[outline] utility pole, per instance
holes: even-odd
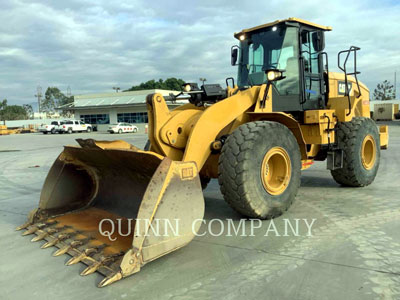
[[[114,90],[118,93],[118,92],[120,89],[120,87],[113,87]]]
[[[199,78],[199,79],[202,83],[203,86],[204,84],[204,82],[208,79],[204,78]]]
[[[396,84],[397,86],[397,82],[396,78],[397,80],[396,76],[397,74],[395,73],[397,73],[395,70],[394,77],[394,99],[398,98],[397,97],[396,93],[397,91]]]
[[[65,96],[70,97],[71,97],[71,89],[69,85],[67,88],[67,95]]]
[[[34,96],[37,97],[38,101],[38,111],[40,115],[41,109],[41,102],[42,94],[42,90],[41,86],[37,86],[37,94]]]

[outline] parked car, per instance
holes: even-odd
[[[84,122],[75,120],[66,120],[64,124],[61,126],[60,127],[60,133],[68,133],[70,134],[74,132],[91,132],[92,130],[93,129],[91,124],[85,124]]]
[[[41,124],[39,128],[39,131],[44,133],[42,134],[45,134],[49,133],[53,134],[59,131],[61,127],[64,123],[66,121],[52,121],[49,125],[47,124]]]
[[[127,123],[119,123],[117,124],[111,124],[109,127],[108,132],[113,133],[120,133],[118,134],[125,133],[134,133],[138,132],[138,127],[134,125]]]

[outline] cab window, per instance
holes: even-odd
[[[320,86],[320,80],[319,73],[320,75],[319,53],[314,47],[312,41],[312,36],[313,32],[309,31],[303,31],[301,34],[301,53],[304,63],[304,76],[305,90],[306,100],[316,100],[320,97],[321,93]]]

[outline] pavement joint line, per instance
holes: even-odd
[[[283,257],[285,257],[307,261],[338,266],[345,267],[362,270],[370,271],[374,272],[387,274],[396,276],[400,276],[400,272],[391,272],[374,269],[367,268],[344,264],[318,260],[314,259],[308,259],[303,257],[299,257],[291,255],[279,254],[280,253],[269,252],[265,250],[256,248],[248,248],[229,245],[212,242],[196,240],[193,240],[193,242],[198,242],[202,243],[209,244],[226,247],[242,250],[261,252],[267,254]]]

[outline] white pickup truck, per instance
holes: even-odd
[[[41,124],[39,128],[39,131],[44,133],[42,134],[45,134],[49,133],[53,134],[57,132],[59,132],[60,129],[65,122],[66,121],[52,121],[49,125],[47,124]]]
[[[66,120],[63,125],[60,126],[60,133],[70,133],[68,134],[75,132],[91,132],[92,130],[92,125],[90,124],[85,124],[84,122],[76,120]]]

